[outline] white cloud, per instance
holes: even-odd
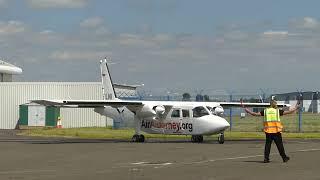
[[[240,31],[233,31],[226,33],[224,36],[225,38],[235,40],[243,40],[247,38],[248,38],[248,34],[244,32]]]
[[[143,48],[148,47],[154,47],[158,44],[150,40],[146,37],[142,36],[143,35],[130,34],[126,33],[128,34],[120,34],[117,38],[117,43],[119,43],[121,45],[135,47],[139,47]]]
[[[2,22],[0,20],[0,35],[11,35],[23,32],[26,30],[26,26],[22,22],[18,21],[14,21]]]
[[[289,35],[288,31],[267,31],[262,33],[264,34],[262,35],[267,36],[288,36]]]
[[[291,25],[296,28],[309,29],[315,29],[319,28],[320,23],[319,22],[317,19],[310,17],[305,17],[302,19],[295,19],[290,22]]]
[[[93,17],[91,18],[90,18],[83,20],[80,24],[81,27],[88,28],[96,28],[102,25],[103,23],[103,19],[100,17]]]
[[[85,7],[88,3],[88,0],[27,0],[28,3],[31,7],[36,8],[81,8]]]
[[[262,33],[262,37],[267,38],[288,38],[290,35],[290,37],[295,36],[303,36],[303,34],[299,33],[290,33],[287,31],[273,31],[269,30],[271,31],[266,31]]]
[[[7,7],[7,0],[0,0],[0,8],[3,7]]]
[[[167,34],[157,34],[151,39],[158,42],[168,42],[174,39],[173,38],[173,37]]]
[[[244,73],[250,72],[248,71],[250,70],[246,67],[240,67],[239,72]]]
[[[55,33],[51,30],[43,30],[45,31],[41,31],[40,34],[45,35],[50,35]]]
[[[51,54],[49,57],[54,60],[70,61],[79,60],[87,60],[85,61],[95,60],[100,57],[102,57],[111,56],[112,54],[111,52],[105,51],[99,51],[91,50],[93,51],[70,50],[65,50],[63,51],[56,51],[52,53]]]
[[[0,35],[8,35],[0,37],[0,52],[6,59],[17,59],[30,69],[25,69],[25,76],[26,80],[69,80],[80,80],[97,81],[97,74],[96,70],[98,60],[106,56],[110,56],[122,65],[112,67],[114,75],[117,79],[130,83],[140,80],[149,85],[157,88],[161,85],[154,82],[163,82],[166,87],[176,87],[178,83],[183,87],[188,87],[190,81],[197,83],[191,86],[207,86],[196,79],[200,77],[205,81],[209,81],[213,84],[219,84],[222,88],[230,86],[237,87],[246,87],[263,86],[261,79],[265,79],[272,72],[277,74],[282,82],[287,74],[299,70],[301,65],[294,60],[303,60],[312,65],[305,67],[309,73],[315,73],[320,64],[317,60],[319,56],[320,38],[317,32],[309,32],[308,36],[291,37],[295,31],[291,29],[280,31],[267,31],[258,33],[232,29],[216,36],[191,34],[143,33],[125,33],[121,34],[113,33],[102,36],[95,32],[99,30],[102,34],[108,32],[99,18],[90,18],[82,22],[86,28],[77,28],[70,33],[61,33],[56,30],[46,29],[36,32],[24,23],[17,21],[0,22]],[[251,78],[254,83],[250,85],[243,81],[234,79],[247,79]],[[225,73],[228,69],[227,75],[221,81],[220,75]],[[88,70],[88,73],[79,74],[74,72]],[[135,69],[135,72],[123,71],[130,68]],[[59,74],[55,73],[53,69],[59,69]],[[302,29],[299,33],[303,33],[308,30]],[[10,33],[19,34],[14,36],[9,36]],[[44,69],[41,73],[35,69]],[[165,68],[167,73],[162,73]],[[273,67],[275,63],[280,65]],[[169,78],[172,81],[164,81]],[[295,78],[302,81],[300,77]]]
[[[318,27],[319,23],[316,19],[309,17],[305,17],[303,20],[303,27],[308,28],[312,28],[310,29]]]

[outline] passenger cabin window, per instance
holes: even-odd
[[[209,113],[204,107],[200,106],[199,107],[195,107],[192,111],[193,111],[193,117],[201,117],[207,115],[209,115]]]
[[[182,109],[182,113],[183,117],[190,117],[189,110],[187,109]]]
[[[172,111],[171,117],[175,118],[179,118],[180,116],[180,110],[178,109]]]

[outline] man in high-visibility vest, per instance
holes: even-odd
[[[268,163],[270,162],[269,158],[272,141],[274,141],[283,160],[283,162],[287,162],[290,158],[286,155],[283,144],[282,137],[281,133],[282,133],[283,126],[280,120],[280,116],[292,113],[296,111],[299,107],[299,102],[297,103],[295,107],[287,111],[282,110],[277,108],[277,103],[275,100],[271,100],[270,105],[271,106],[267,108],[260,112],[253,112],[246,108],[245,109],[246,112],[254,116],[264,116],[264,131],[266,135],[265,147],[264,154],[264,163]]]

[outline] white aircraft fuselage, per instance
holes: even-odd
[[[138,127],[141,131],[152,134],[193,135],[208,135],[217,134],[222,132],[227,129],[230,125],[225,119],[221,117],[216,115],[215,112],[210,110],[214,104],[215,105],[219,106],[219,104],[211,102],[210,103],[200,102],[171,102],[172,106],[170,110],[165,114],[165,108],[161,109],[162,101],[143,101],[143,105],[144,103],[146,107],[136,111],[135,112],[140,120],[139,127]],[[115,119],[119,118],[122,114],[126,119],[134,119],[134,113],[126,108],[119,110],[115,108],[109,107],[103,108],[95,108],[95,112],[108,117]]]

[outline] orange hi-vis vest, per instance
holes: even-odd
[[[281,122],[280,121],[280,116],[279,109],[271,108],[266,108],[264,111],[264,132],[269,133],[275,133],[282,132],[283,127]]]

